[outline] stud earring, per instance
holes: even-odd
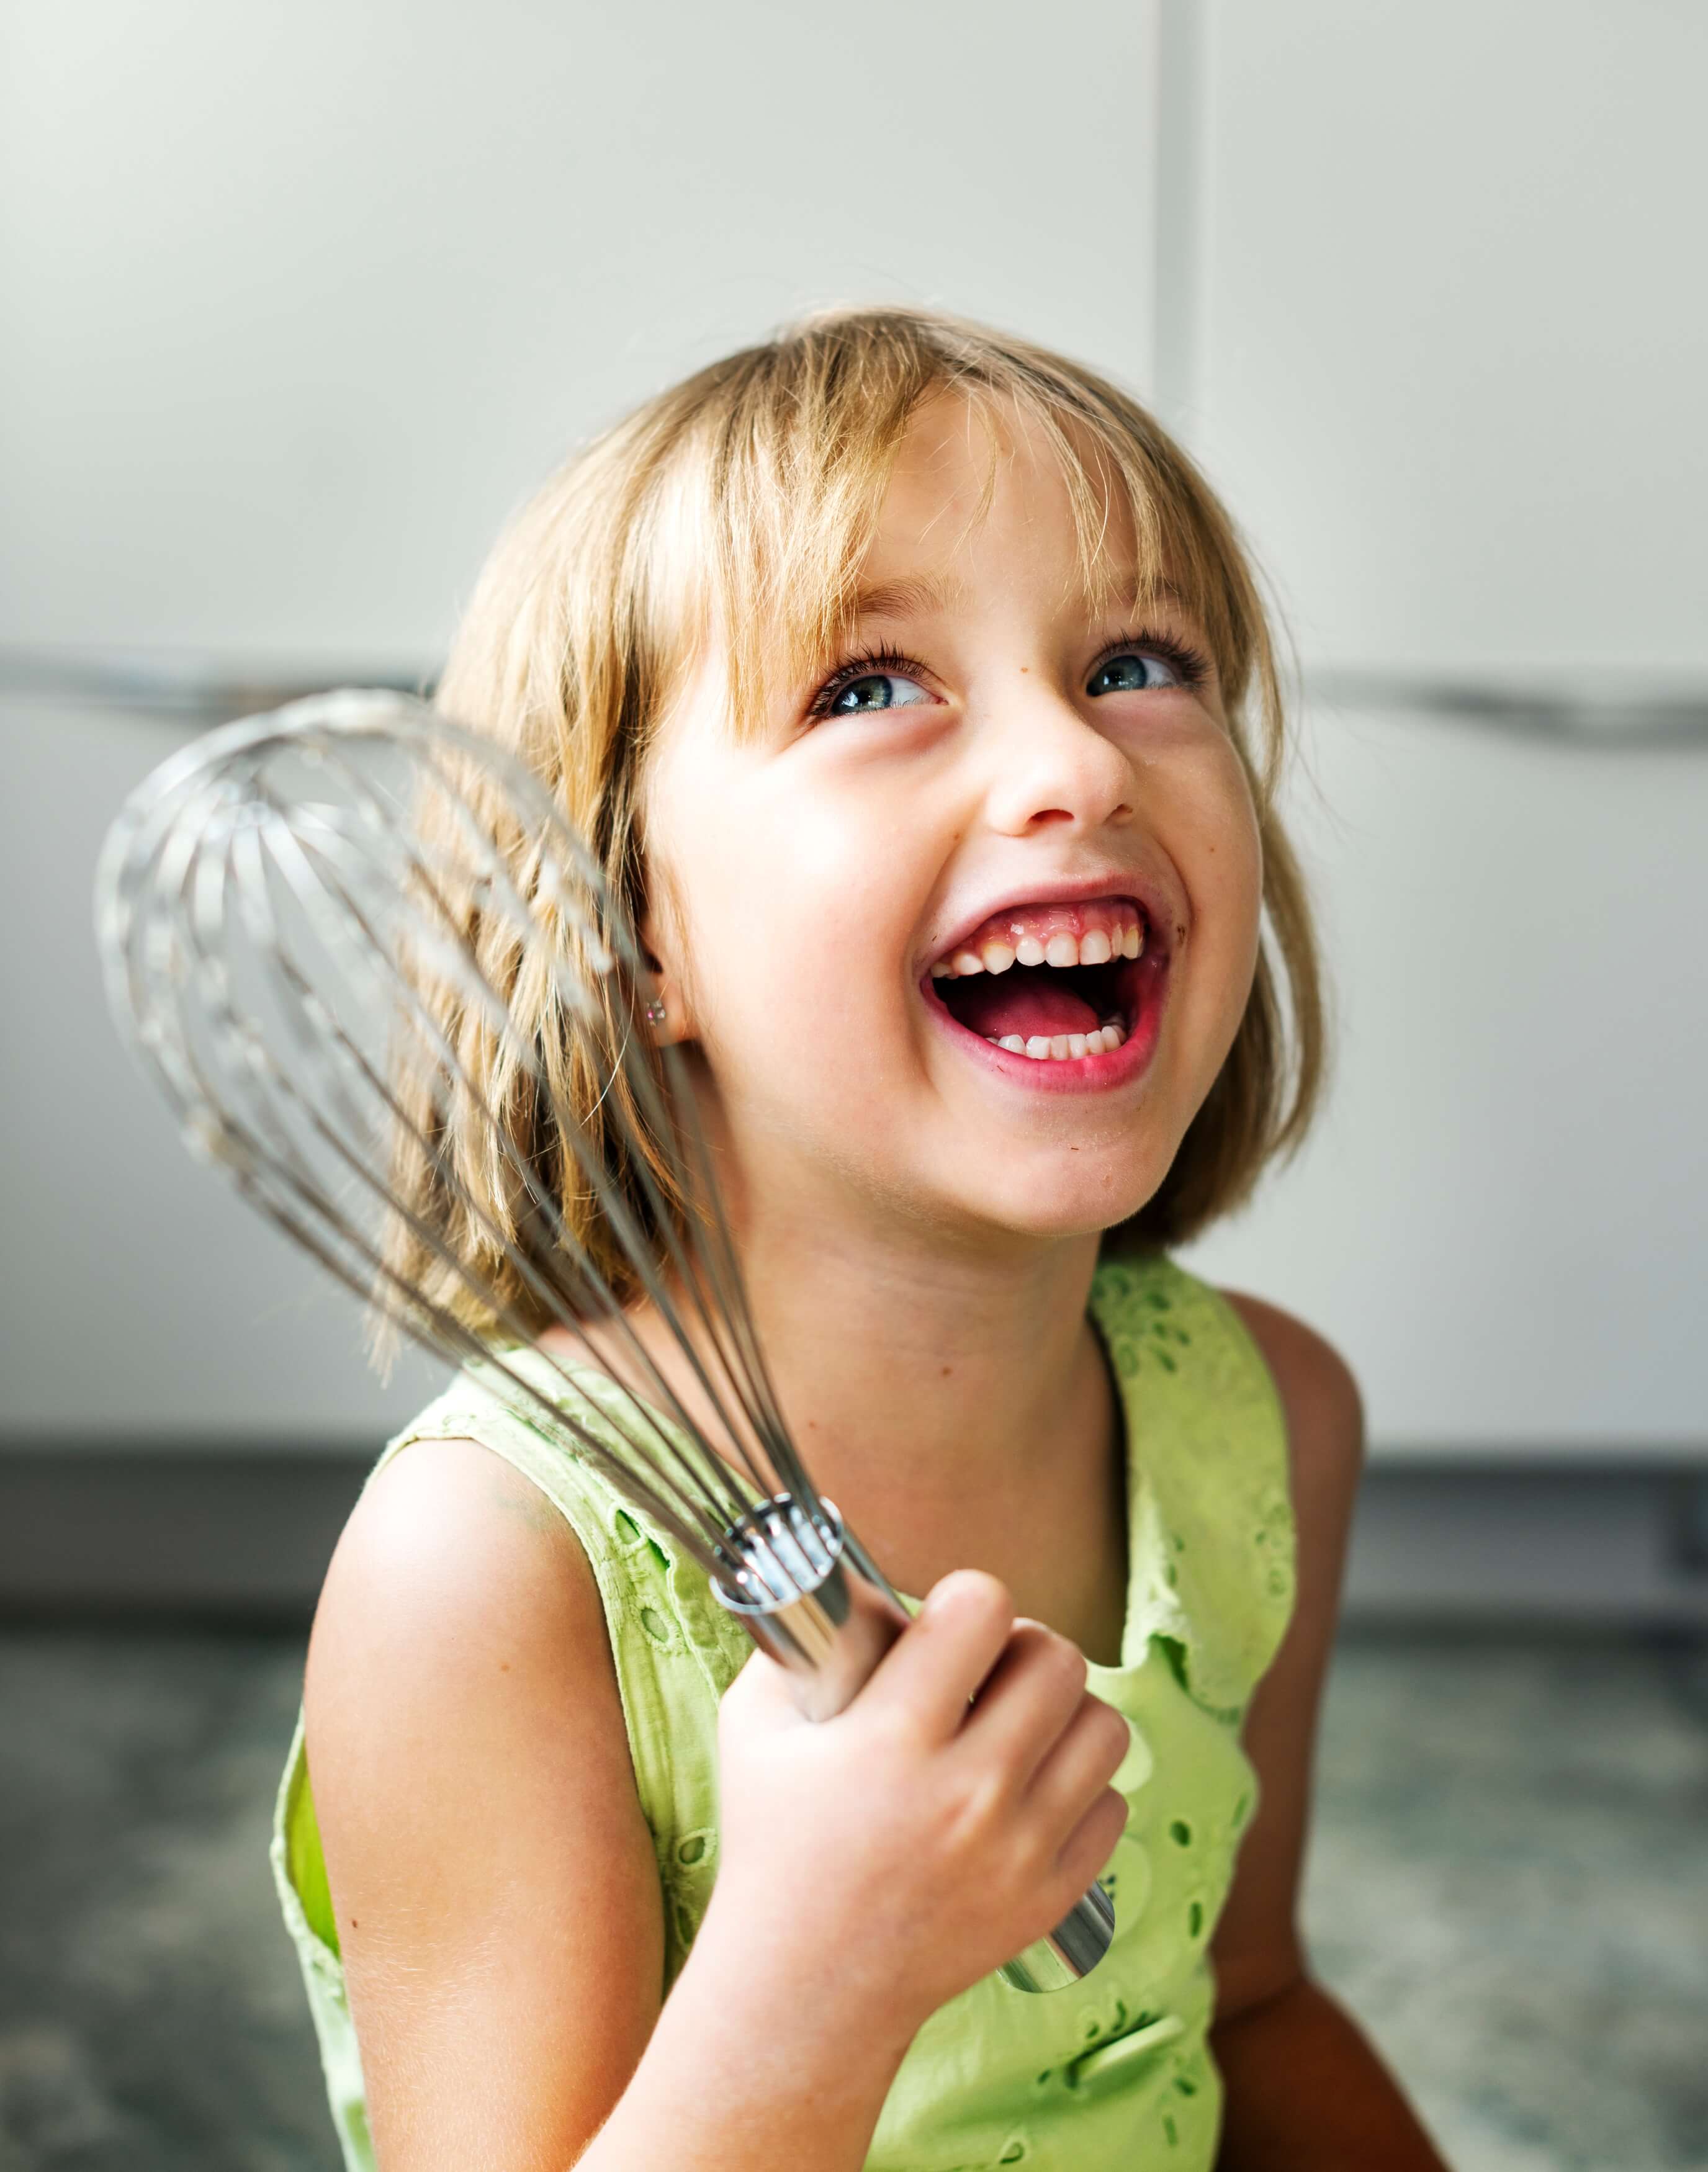
[[[665,1004],[659,998],[651,998],[646,1003],[644,1013],[647,1023],[654,1026],[661,1025],[666,1022],[667,1012]]]

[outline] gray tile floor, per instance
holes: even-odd
[[[1331,1689],[1307,1912],[1319,1969],[1363,2017],[1425,2109],[1459,2172],[1708,2172],[1708,1660],[1700,1651],[1613,1642],[1387,1639],[1344,1645]],[[269,1804],[297,1700],[301,1647],[294,1638],[19,1629],[0,1645],[0,2172],[334,2172],[315,2051],[290,1954],[274,1915],[264,1854]]]

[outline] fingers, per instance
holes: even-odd
[[[953,1572],[934,1586],[918,1619],[898,1637],[860,1693],[859,1704],[868,1712],[904,1711],[917,1728],[932,1740],[945,1741],[955,1734],[967,1718],[969,1703],[1001,1656],[1015,1621],[1012,1600],[1000,1581],[982,1571],[966,1569]]]
[[[1129,1808],[1123,1798],[1113,1788],[1102,1789],[1077,1824],[1059,1852],[1057,1862],[1065,1885],[1075,1895],[1084,1892],[1108,1863],[1127,1823]]]
[[[968,1752],[994,1757],[1011,1774],[1017,1790],[1023,1791],[1074,1720],[1084,1700],[1087,1669],[1084,1656],[1070,1641],[1036,1621],[1022,1619],[1016,1624],[963,1730]]]
[[[1105,1792],[1131,1745],[1131,1729],[1123,1716],[1100,1699],[1087,1694],[1048,1753],[1037,1765],[1027,1791],[1027,1803],[1048,1821],[1058,1817],[1070,1825]]]
[[[962,1569],[935,1585],[918,1620],[899,1636],[855,1701],[854,1710],[901,1721],[913,1741],[951,1750],[957,1762],[988,1771],[1010,1801],[1026,1804],[1046,1825],[1070,1834],[1093,1809],[1126,1755],[1132,1738],[1125,1718],[1086,1689],[1086,1662],[1073,1642],[1034,1621],[1016,1621],[1010,1596],[999,1580],[982,1572]],[[795,1685],[784,1668],[756,1650],[724,1697],[728,1721],[757,1729],[802,1724]],[[1122,1798],[1112,1795],[1105,1816],[1114,1815]]]

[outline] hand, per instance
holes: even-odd
[[[842,2014],[904,2020],[909,2036],[931,2012],[1055,1927],[1105,1865],[1125,1824],[1126,1804],[1107,1784],[1130,1744],[1125,1719],[1086,1690],[1086,1663],[1073,1643],[1033,1621],[1016,1621],[1007,1590],[992,1576],[966,1569],[942,1579],[849,1707],[817,1725],[800,1717],[785,1671],[757,1651],[724,1697],[719,1717],[721,1860],[702,1938],[732,1943],[746,1963]]]

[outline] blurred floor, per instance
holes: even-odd
[[[266,1854],[272,1804],[300,1691],[302,1643],[298,1637],[11,1629],[0,1642],[0,2172],[334,2172],[337,2161],[296,1964],[277,1916]]]
[[[1339,1653],[1327,1719],[1308,1917],[1320,1970],[1363,2018],[1420,2101],[1458,2172],[1708,2172],[1708,1658],[1700,1648],[1495,1637],[1450,1642],[1392,1636],[1351,1640]],[[0,2172],[333,2172],[336,2161],[294,1962],[275,1915],[265,1858],[269,1808],[299,1693],[301,1644],[296,1638],[13,1628],[0,1647]]]
[[[1355,1642],[1342,1647],[1331,1687],[1320,1767],[1319,1817],[1305,1910],[1318,1970],[1361,2018],[1402,2075],[1459,2172],[1708,2172],[1708,1645],[1579,1640],[1468,1640]]]

